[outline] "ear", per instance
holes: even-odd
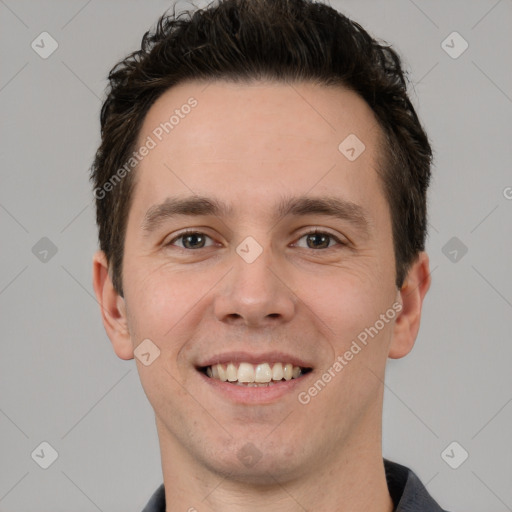
[[[425,295],[430,287],[431,281],[428,256],[425,252],[421,252],[411,267],[401,288],[397,293],[398,298],[402,305],[402,309],[397,318],[395,323],[393,337],[390,347],[389,353],[389,357],[395,359],[403,357],[411,351],[414,345],[419,330],[422,306]]]
[[[127,320],[125,300],[115,290],[108,270],[108,262],[104,251],[97,251],[93,257],[93,285],[97,300],[100,305],[102,318],[104,327],[109,338],[118,357],[125,360],[133,359],[134,355],[134,348],[130,337]]]

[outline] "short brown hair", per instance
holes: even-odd
[[[101,111],[101,145],[97,151],[91,171],[91,179],[94,183],[100,248],[106,253],[115,289],[122,295],[122,265],[125,233],[134,184],[134,173],[127,173],[115,186],[107,187],[133,153],[142,123],[150,107],[165,91],[181,82],[193,80],[221,80],[244,81],[271,80],[285,83],[306,81],[324,85],[339,85],[358,93],[373,110],[384,135],[379,173],[390,209],[396,266],[396,286],[401,287],[409,267],[424,248],[427,231],[427,189],[429,184],[432,152],[428,139],[407,94],[407,86],[399,55],[388,45],[377,42],[361,26],[327,5],[306,0],[220,0],[203,9],[163,15],[158,21],[155,30],[146,32],[142,40],[141,49],[130,54],[110,71],[108,94]]]

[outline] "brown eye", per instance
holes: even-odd
[[[203,233],[199,232],[187,232],[182,234],[170,241],[167,245],[176,245],[184,249],[200,249],[206,247],[207,238],[211,240],[211,238]]]
[[[298,243],[296,245],[300,247],[311,249],[326,249],[331,247],[337,244],[340,245],[346,245],[332,234],[326,232],[316,231],[312,231],[301,236],[299,240],[305,239],[306,241],[305,246]],[[333,240],[336,244],[333,244],[332,244]]]

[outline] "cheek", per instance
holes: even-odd
[[[130,334],[134,347],[146,339],[151,340],[159,349],[159,355],[148,367],[136,361],[142,385],[150,401],[156,409],[166,406],[166,397],[172,396],[177,402],[186,400],[186,393],[181,383],[186,383],[188,367],[186,363],[188,344],[192,331],[199,322],[199,318],[203,315],[201,299],[212,285],[194,276],[177,273],[164,272],[160,269],[146,274],[131,274],[129,282],[125,288],[125,296],[130,327]]]
[[[125,296],[129,313],[132,338],[149,338],[153,340],[161,347],[163,340],[168,338],[177,327],[182,319],[191,311],[191,306],[198,301],[201,292],[200,287],[193,277],[177,274],[172,274],[158,269],[145,273],[131,273],[125,287]]]
[[[218,269],[192,270],[180,271],[167,265],[162,265],[145,268],[142,261],[139,265],[132,265],[139,269],[137,273],[133,272],[125,288],[127,305],[130,318],[130,334],[135,345],[144,339],[149,338],[159,347],[166,363],[173,372],[185,362],[191,347],[190,341],[206,320],[210,318],[208,314],[219,278],[226,271]]]
[[[360,269],[353,271],[346,269],[340,269],[336,272],[317,277],[313,280],[299,277],[300,281],[297,294],[307,305],[319,320],[324,324],[329,337],[334,338],[340,343],[346,343],[352,340],[364,328],[374,324],[381,314],[391,307],[393,294],[393,286],[379,279],[371,270],[367,271]]]

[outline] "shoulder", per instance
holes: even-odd
[[[154,493],[142,511],[143,512],[165,512],[166,505],[165,500],[165,495],[164,484],[161,484]]]
[[[411,469],[397,463],[384,459],[384,464],[389,491],[395,505],[395,512],[448,512],[439,506],[437,502],[432,498],[416,474]]]

